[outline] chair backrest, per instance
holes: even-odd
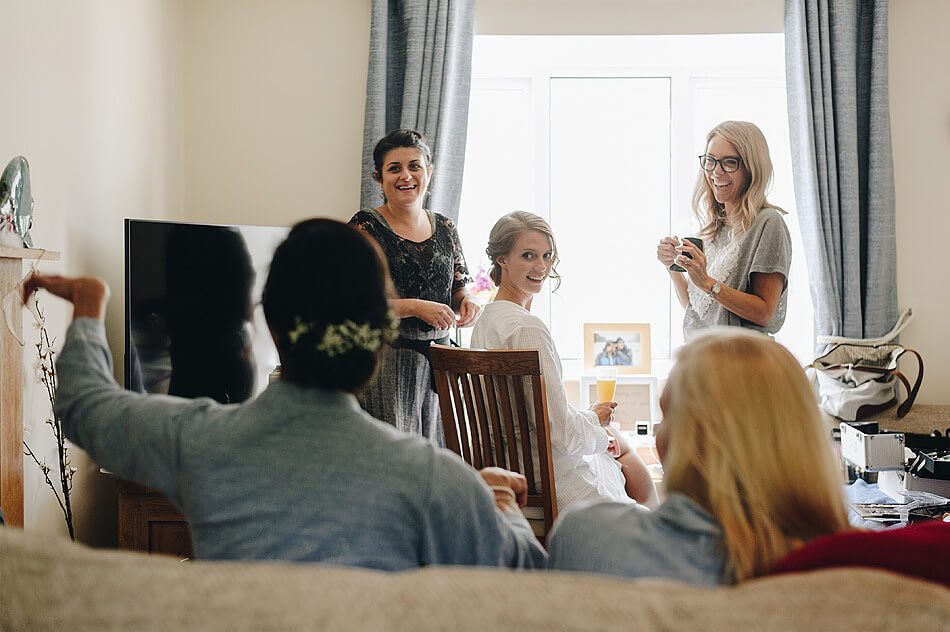
[[[476,468],[496,466],[524,474],[528,484],[528,507],[539,507],[543,513],[543,537],[548,532],[557,516],[557,508],[544,380],[541,370],[538,350],[496,350],[464,349],[432,344],[431,359],[440,406],[446,446]]]

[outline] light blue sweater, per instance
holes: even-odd
[[[71,324],[57,365],[59,384],[56,402],[66,436],[98,463],[119,476],[159,490],[181,509],[190,526],[197,557],[206,559],[293,560],[397,570],[437,564],[541,567],[545,555],[521,513],[501,513],[495,506],[493,494],[477,473],[452,453],[379,422],[360,409],[354,396],[342,392],[303,388],[284,382],[272,383],[257,399],[237,405],[221,405],[209,399],[189,399],[160,395],[142,395],[123,390],[115,383],[103,323],[94,319],[77,319]]]
[[[655,511],[649,512],[641,506],[603,501],[588,502],[573,506],[560,516],[552,529],[549,539],[549,568],[616,575],[631,578],[667,578],[693,584],[712,586],[728,582],[724,577],[724,556],[719,547],[722,537],[721,528],[711,515],[688,497],[673,492]]]

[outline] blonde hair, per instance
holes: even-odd
[[[740,581],[765,574],[773,564],[805,541],[849,529],[841,478],[833,460],[830,438],[803,370],[789,351],[763,334],[739,328],[714,328],[699,335],[679,351],[664,394],[664,423],[669,423],[669,445],[663,462],[666,491],[683,493],[711,513],[722,529],[727,578]]]
[[[746,190],[742,192],[738,201],[738,220],[733,229],[735,235],[740,235],[749,229],[762,208],[773,208],[783,214],[784,210],[768,202],[766,195],[773,179],[773,169],[766,140],[760,129],[753,123],[744,121],[724,121],[711,130],[706,137],[706,146],[717,135],[735,146],[741,160],[740,169],[745,169],[750,178]],[[699,237],[712,238],[725,223],[724,207],[716,201],[712,188],[706,178],[705,171],[700,167],[692,198],[692,210],[700,225]]]
[[[490,232],[488,245],[485,251],[491,262],[489,277],[496,286],[500,285],[501,275],[501,268],[497,262],[498,257],[506,255],[510,253],[520,233],[527,230],[537,231],[548,237],[552,250],[552,269],[549,277],[556,280],[555,290],[560,286],[560,277],[555,269],[559,260],[556,242],[551,228],[547,221],[533,213],[522,211],[514,211],[500,218],[494,225]]]

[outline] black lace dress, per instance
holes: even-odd
[[[399,298],[412,298],[438,302],[451,306],[451,294],[471,281],[454,223],[440,214],[427,211],[433,230],[431,238],[415,243],[394,233],[385,218],[375,209],[364,209],[354,215],[349,223],[376,239],[388,259],[391,275]],[[358,396],[361,404],[368,413],[406,432],[423,435],[439,445],[444,445],[438,402],[432,386],[431,370],[426,357],[413,349],[398,345],[386,351],[377,375]],[[448,336],[450,330],[437,330],[417,317],[408,317],[401,320],[399,337],[411,341],[439,340]]]

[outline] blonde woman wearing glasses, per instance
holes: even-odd
[[[688,338],[697,330],[716,325],[742,326],[774,335],[783,325],[786,313],[788,276],[792,253],[790,236],[782,216],[786,211],[769,203],[766,197],[773,173],[768,147],[764,136],[755,124],[742,121],[724,121],[709,132],[704,155],[699,156],[700,169],[692,199],[693,212],[700,224],[699,236],[706,246],[702,250],[689,241],[671,235],[660,240],[656,257],[668,270],[681,305],[686,309],[683,325],[684,335]]]
[[[790,352],[763,334],[738,328],[717,327],[697,335],[681,349],[660,400],[663,418],[656,435],[657,452],[663,465],[666,499],[653,513],[641,512],[627,505],[605,501],[574,506],[561,514],[549,537],[549,567],[562,570],[597,572],[628,577],[661,577],[701,585],[730,584],[767,574],[774,564],[797,547],[816,538],[849,530],[843,489],[833,458],[830,441],[806,376]]]

